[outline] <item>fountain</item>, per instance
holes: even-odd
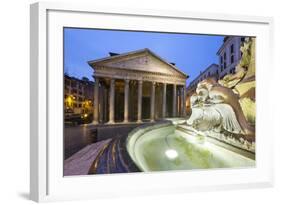
[[[105,145],[93,163],[88,174],[136,172],[142,171],[146,172],[155,171],[182,170],[219,168],[230,168],[255,167],[255,38],[247,38],[241,49],[243,53],[240,63],[236,67],[236,73],[227,75],[222,79],[218,81],[212,78],[201,81],[197,86],[196,92],[190,97],[191,111],[191,116],[187,119],[172,118],[165,121],[145,125],[137,127],[126,136],[113,139]]]
[[[225,142],[254,153],[255,151],[255,51],[255,39],[251,38],[246,38],[244,44],[241,48],[243,54],[239,64],[236,67],[236,73],[227,75],[222,79],[217,82],[212,78],[204,80],[198,84],[196,91],[190,98],[192,112],[191,116],[187,121],[187,126],[191,126],[205,135]]]
[[[191,111],[191,116],[187,119],[168,119],[169,122],[146,127],[136,130],[129,135],[127,139],[127,150],[130,156],[133,161],[141,171],[189,170],[194,169],[220,168],[251,167],[255,166],[255,59],[255,39],[247,37],[241,49],[243,53],[240,63],[236,66],[236,70],[235,74],[230,74],[218,81],[212,78],[201,81],[197,86],[196,92],[190,97]]]

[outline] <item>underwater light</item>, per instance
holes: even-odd
[[[166,156],[170,159],[174,159],[179,156],[178,155],[177,151],[173,150],[174,149],[170,149],[165,151]]]

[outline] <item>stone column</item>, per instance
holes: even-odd
[[[110,100],[109,104],[110,102],[109,109],[109,122],[107,123],[114,123],[114,112],[115,96],[115,79],[111,79],[110,86]]]
[[[128,121],[128,117],[129,111],[128,113],[129,107],[129,80],[127,79],[125,80],[124,95],[124,123],[127,123]]]
[[[162,118],[165,118],[166,116],[166,87],[167,87],[166,83],[163,83],[163,96],[162,111]]]
[[[138,116],[137,114],[138,119],[137,122],[140,123],[142,122],[142,85],[143,83],[140,79],[138,82]]]
[[[102,82],[100,83],[99,96],[99,121],[102,122],[104,121],[104,114],[103,116],[104,112],[103,113],[104,109],[104,87]]]
[[[183,108],[182,110],[183,106],[183,91],[181,86],[179,89],[179,105],[178,116],[181,117],[182,116],[182,112]]]
[[[108,114],[107,116],[108,110],[108,88],[105,87],[104,90],[104,121],[105,123],[108,119]]]
[[[151,94],[150,109],[150,121],[153,122],[154,122],[155,118],[155,84],[157,83],[153,82],[152,81]]]
[[[186,117],[186,82],[183,87],[183,117]]]
[[[176,107],[177,108],[176,104],[177,98],[177,88],[176,90],[177,86],[176,84],[173,84],[173,102],[172,107],[173,105],[172,109],[173,107],[173,112],[172,113],[173,117],[176,117],[176,109],[177,111]]]
[[[93,124],[98,124],[99,122],[99,118],[98,113],[99,115],[99,108],[98,110],[99,104],[99,78],[97,77],[95,77],[94,92],[94,115]]]

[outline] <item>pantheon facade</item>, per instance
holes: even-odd
[[[95,81],[94,90],[94,117],[93,124],[106,123],[110,124],[119,123],[141,123],[147,121],[154,121],[158,119],[173,117],[182,117],[186,116],[186,82],[188,75],[179,70],[174,64],[166,61],[148,49],[144,49],[121,54],[111,54],[111,56],[87,62],[93,68]]]

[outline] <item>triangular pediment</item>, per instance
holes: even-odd
[[[147,49],[142,50],[113,56],[102,59],[89,62],[89,63],[94,69],[95,67],[96,66],[100,66],[117,69],[125,69],[132,70],[149,72],[166,74],[167,75],[175,75],[184,77],[188,76],[182,72],[177,68],[173,65],[167,62]]]

